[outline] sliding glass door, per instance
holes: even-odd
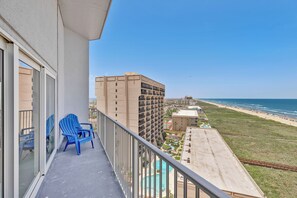
[[[32,184],[34,180],[40,171],[40,72],[36,66],[34,68],[30,61],[19,60],[19,65],[19,196],[23,197]]]

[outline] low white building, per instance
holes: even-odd
[[[197,110],[180,110],[177,112],[175,112],[172,114],[173,130],[178,131],[185,131],[188,126],[197,126],[198,124],[198,114]]]

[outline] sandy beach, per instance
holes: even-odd
[[[287,117],[283,117],[276,115],[271,114],[264,112],[252,110],[250,110],[242,108],[225,105],[215,103],[207,101],[201,100],[203,102],[218,106],[218,107],[223,108],[225,108],[233,110],[244,113],[260,117],[268,120],[272,120],[278,122],[292,126],[293,126],[297,127],[297,120],[295,120],[292,118]]]

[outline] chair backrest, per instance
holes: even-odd
[[[62,134],[67,135],[77,135],[77,128],[75,126],[73,120],[69,117],[67,116],[63,118],[59,123],[59,125],[62,131]]]
[[[75,127],[75,128],[82,129],[82,128],[79,122],[78,117],[74,114],[69,114],[66,116],[72,120]]]
[[[54,114],[53,114],[47,118],[46,123],[46,137],[50,137],[49,136],[51,132],[54,128],[55,121],[54,120]]]

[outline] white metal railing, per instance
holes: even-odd
[[[209,197],[213,198],[217,197],[224,198],[230,197],[222,191],[195,173],[160,150],[156,147],[108,116],[97,110],[97,131],[98,135],[116,175],[126,197],[145,197],[143,198],[150,197],[191,197],[195,198],[202,197]]]

